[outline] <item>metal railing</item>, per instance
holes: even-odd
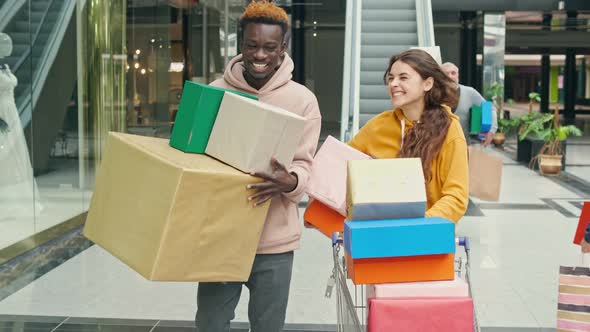
[[[17,71],[32,53],[32,51],[35,47],[37,41],[41,30],[46,19],[48,13],[54,1],[55,0],[50,0],[47,7],[43,13],[35,32],[32,34],[30,43],[31,47],[27,48],[26,50],[20,57],[15,64],[13,70],[15,72]]]
[[[419,47],[431,47],[435,46],[435,40],[433,18],[432,11],[431,0],[416,0],[416,18]]]
[[[55,59],[74,10],[77,2],[68,0],[63,2],[51,0],[50,4],[44,14],[36,31],[34,39],[28,55],[36,48],[35,44],[41,31],[48,30],[48,37],[40,55],[39,60],[32,69],[31,74],[31,93],[25,95],[17,104],[23,126],[27,126],[32,117],[32,112],[40,95],[50,69],[50,65]],[[52,26],[48,26],[46,20],[48,13],[59,13]],[[56,6],[64,6],[59,8]]]
[[[351,0],[347,0],[347,7],[345,30],[345,41],[344,54],[343,77],[341,125],[340,141],[347,141],[355,135],[358,130],[359,124],[360,67],[361,29],[361,16],[362,6],[361,1]]]
[[[4,30],[11,20],[20,10],[27,1],[25,0],[0,0],[0,31],[4,31]]]

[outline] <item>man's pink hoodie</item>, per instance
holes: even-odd
[[[247,83],[243,75],[244,69],[241,54],[230,61],[225,70],[224,77],[211,83],[214,86],[242,91],[258,97],[260,101],[279,107],[303,117],[306,119],[303,136],[295,155],[292,164],[288,167],[289,171],[297,174],[298,184],[295,190],[272,199],[257,252],[261,254],[282,253],[298,249],[301,230],[299,220],[298,204],[306,189],[313,158],[316,150],[321,128],[321,116],[316,96],[304,86],[291,80],[294,63],[286,53],[282,64],[269,81],[258,91]],[[243,227],[248,227],[245,220]]]

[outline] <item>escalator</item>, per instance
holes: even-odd
[[[31,159],[36,173],[46,171],[52,145],[62,124],[76,81],[76,24],[73,14],[77,1],[65,0],[37,0],[33,1],[15,0],[5,0],[0,2],[0,30],[11,37],[13,44],[12,55],[2,60],[19,80],[14,92],[15,100],[30,151],[35,151],[35,157]]]
[[[359,1],[349,0],[347,6],[347,15],[346,30],[345,63],[344,73],[350,77],[344,77],[341,139],[347,140],[353,135],[369,120],[374,116],[392,107],[383,80],[383,74],[391,56],[413,47],[435,47],[434,38],[432,12],[430,0],[367,0]]]

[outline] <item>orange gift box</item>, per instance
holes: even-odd
[[[312,225],[325,235],[331,239],[334,232],[344,232],[344,217],[334,210],[317,200],[312,200],[304,214],[304,220]]]
[[[352,280],[354,284],[373,284],[428,281],[454,280],[454,254],[448,254],[400,257],[376,258],[352,259],[348,253],[345,253],[348,272],[348,277]]]

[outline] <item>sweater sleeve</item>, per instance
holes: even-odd
[[[295,203],[298,203],[301,199],[306,190],[310,175],[313,160],[319,139],[321,128],[321,117],[317,100],[315,99],[306,107],[310,108],[304,113],[306,121],[305,122],[303,135],[299,146],[294,156],[293,162],[288,169],[290,173],[294,173],[298,179],[297,187],[291,192],[282,193],[285,197]]]
[[[352,147],[359,151],[369,155],[369,149],[368,144],[370,141],[371,120],[366,125],[362,127],[359,131],[347,144]]]
[[[464,138],[457,138],[445,145],[441,153],[441,160],[438,166],[441,173],[442,185],[442,196],[426,213],[426,217],[441,217],[456,222],[464,215],[467,209],[469,192],[468,187],[469,176],[468,171],[467,146]]]
[[[495,134],[498,128],[497,113],[497,111],[495,107],[493,107],[492,114],[492,128],[491,126],[490,132],[493,134]]]

